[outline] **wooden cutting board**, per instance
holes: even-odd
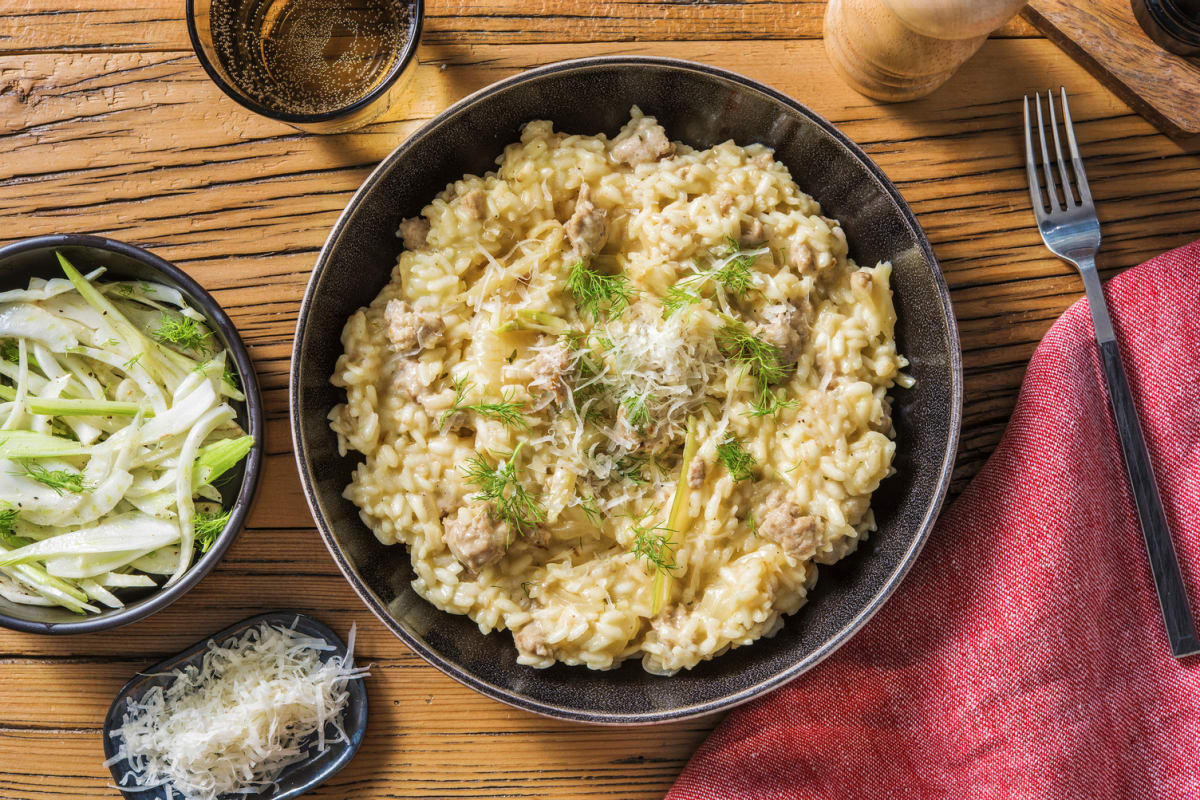
[[[1200,133],[1200,63],[1168,52],[1148,38],[1134,17],[1128,0],[1031,0],[1023,13],[1025,18],[1150,122],[1169,136],[1188,136]]]

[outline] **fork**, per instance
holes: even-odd
[[[1075,266],[1081,275],[1091,313],[1110,400],[1172,654],[1177,658],[1200,652],[1200,646],[1176,554],[1132,395],[1129,387],[1095,263],[1101,239],[1100,228],[1073,129],[1065,88],[1060,87],[1063,123],[1075,179],[1074,193],[1061,147],[1053,95],[1047,91],[1049,118],[1060,181],[1057,187],[1048,149],[1040,93],[1035,93],[1036,118],[1045,186],[1040,185],[1031,129],[1029,96],[1024,97],[1024,126],[1028,184],[1040,235],[1050,252]]]

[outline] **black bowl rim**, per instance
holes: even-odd
[[[111,734],[123,718],[123,702],[132,690],[148,678],[160,673],[165,673],[193,660],[205,652],[210,641],[219,642],[238,635],[263,622],[301,629],[301,625],[336,647],[331,655],[347,653],[347,645],[334,630],[316,618],[299,611],[274,611],[257,614],[232,624],[222,630],[202,638],[186,648],[135,674],[118,691],[107,712],[102,726],[103,750],[106,761],[116,756],[115,738]],[[358,703],[359,713],[355,726],[347,732],[347,741],[317,778],[307,783],[270,796],[272,800],[285,800],[298,796],[319,785],[343,769],[353,759],[365,737],[368,712],[368,700],[364,679],[348,681],[346,690],[351,697],[347,704]],[[140,792],[130,791],[120,786],[122,775],[117,772],[122,762],[114,762],[109,768],[117,788],[125,797],[136,798]],[[246,795],[247,800],[261,795]]]
[[[294,452],[304,493],[321,536],[339,568],[357,595],[390,631],[427,662],[469,688],[514,707],[553,718],[604,725],[642,725],[687,719],[726,710],[789,682],[830,655],[864,625],[879,610],[906,575],[923,546],[939,514],[951,481],[960,435],[963,395],[963,380],[958,328],[946,284],[932,248],[910,207],[880,168],[850,139],[822,117],[778,90],[732,71],[692,61],[664,57],[614,55],[565,60],[525,71],[482,88],[441,112],[402,142],[370,173],[340,214],[318,256],[299,311],[289,379],[289,411]],[[336,543],[332,530],[320,512],[304,444],[299,409],[300,362],[305,324],[314,299],[317,280],[328,264],[331,251],[343,235],[350,217],[366,194],[416,142],[434,133],[446,122],[485,97],[510,87],[562,72],[600,68],[649,66],[694,72],[724,80],[761,93],[811,120],[854,155],[868,170],[901,211],[933,273],[947,327],[949,358],[952,374],[949,437],[941,465],[938,483],[916,536],[895,571],[856,616],[818,649],[788,668],[756,684],[716,700],[686,706],[632,714],[585,711],[538,701],[488,682],[447,662],[397,622],[365,587]]]
[[[176,585],[158,591],[125,608],[68,622],[45,623],[0,613],[0,627],[28,633],[47,634],[93,633],[119,627],[144,618],[168,606],[187,592],[212,570],[240,532],[257,491],[264,454],[264,427],[260,387],[248,352],[233,322],[213,297],[187,273],[153,253],[131,244],[101,236],[81,234],[52,234],[25,239],[0,248],[0,260],[30,250],[69,247],[89,247],[108,251],[136,260],[171,278],[217,328],[229,343],[243,390],[250,434],[255,438],[254,445],[246,458],[242,485],[231,509],[230,520],[209,551],[196,560]]]
[[[225,95],[253,113],[271,119],[287,123],[302,125],[332,121],[351,115],[386,94],[403,74],[416,55],[423,29],[425,14],[424,0],[407,0],[411,5],[412,20],[409,25],[408,36],[401,54],[383,81],[370,92],[349,105],[334,110],[311,114],[297,114],[274,111],[248,97],[224,80],[205,54],[194,19],[195,0],[186,0],[185,7],[187,29],[194,54],[208,76]]]

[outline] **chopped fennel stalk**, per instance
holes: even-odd
[[[497,328],[498,333],[518,331],[532,331],[543,332],[557,335],[565,333],[568,329],[568,323],[560,317],[538,310],[522,310],[517,311],[516,317]]]
[[[94,448],[71,439],[30,431],[0,431],[0,459],[34,459],[84,455],[91,453]]]
[[[693,417],[688,423],[680,467],[679,477],[667,520],[665,536],[668,540],[663,544],[670,547],[672,554],[681,543],[686,533],[689,520],[690,487],[688,483],[688,473],[699,445],[695,431],[696,423]],[[668,570],[658,570],[655,575],[651,613],[655,616],[662,611],[673,593],[675,576]]]
[[[141,408],[138,403],[90,399],[52,398],[28,397],[25,403],[26,408],[33,414],[52,416],[135,416]],[[0,385],[0,400],[16,400],[16,391],[8,386]],[[144,416],[153,416],[153,410],[145,409]]]
[[[194,491],[204,485],[210,485],[243,460],[253,447],[255,438],[248,434],[237,438],[221,440],[205,446],[200,449],[193,472],[192,486]]]

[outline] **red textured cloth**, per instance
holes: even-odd
[[[944,513],[909,576],[873,621],[828,660],[775,693],[731,713],[700,748],[667,798],[673,800],[952,798],[970,799],[1200,798],[1200,657],[1176,661],[1169,650],[1097,358],[1088,306],[1081,300],[1053,325],[1032,358],[1012,420],[997,450],[964,494]],[[1165,254],[1110,281],[1106,291],[1194,609],[1200,606],[1200,246],[1200,242]]]

